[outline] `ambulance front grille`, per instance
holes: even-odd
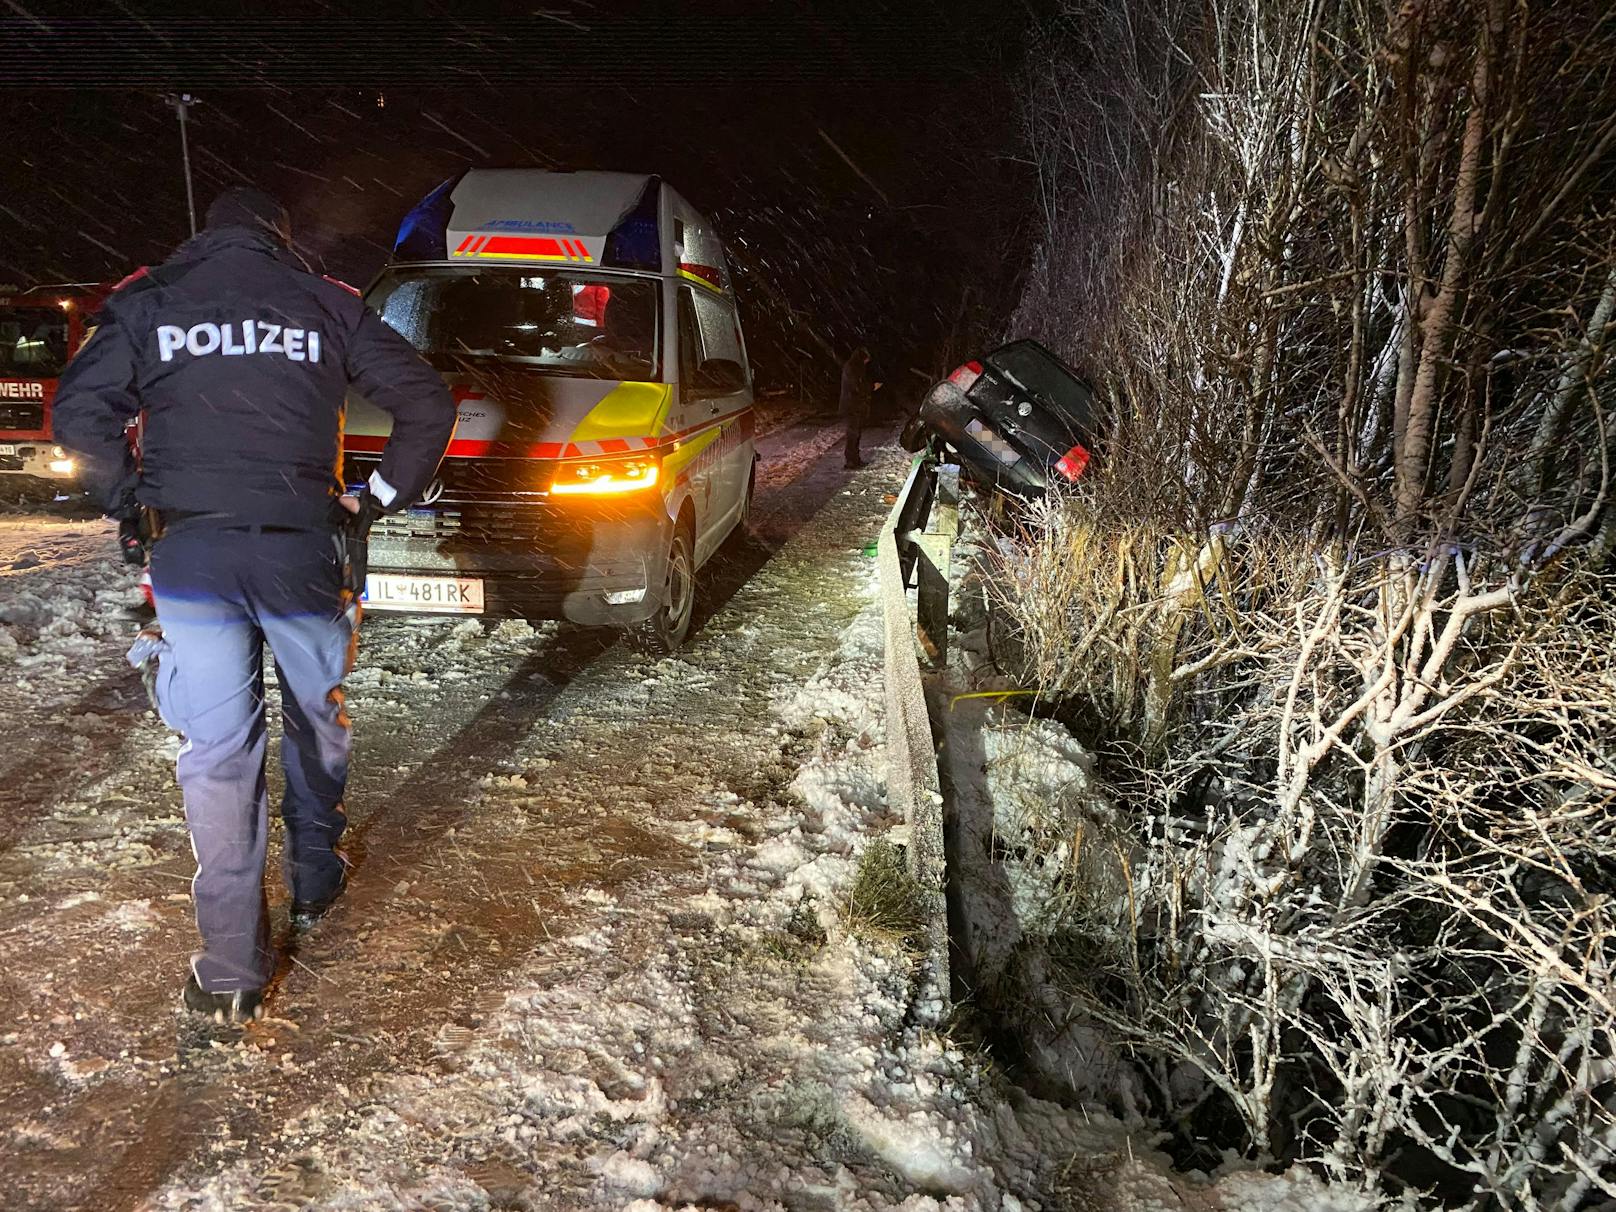
[[[516,543],[533,544],[541,542],[550,528],[546,525],[547,511],[529,506],[507,506],[491,505],[474,508],[414,509],[379,518],[373,527],[372,536],[394,540],[410,540],[440,543],[459,541],[471,543]]]
[[[440,509],[459,506],[478,508],[491,503],[516,506],[530,506],[543,497],[542,490],[553,474],[554,463],[540,460],[449,457],[443,461],[427,493]],[[369,454],[350,454],[344,460],[343,482],[348,485],[363,484],[380,465],[380,457]]]

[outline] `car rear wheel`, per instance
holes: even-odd
[[[902,429],[899,440],[901,447],[907,451],[914,452],[920,451],[927,443],[927,428],[924,422],[917,416],[909,420]]]
[[[636,645],[643,651],[657,655],[669,655],[677,651],[688,634],[693,614],[695,590],[695,570],[690,529],[682,525],[675,528],[667,563],[666,578],[657,612],[643,623],[633,637]]]

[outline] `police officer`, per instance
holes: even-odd
[[[457,414],[443,380],[348,287],[310,272],[292,250],[286,208],[259,190],[229,189],[208,210],[206,228],[160,266],[131,275],[105,301],[98,326],[63,374],[54,406],[55,441],[81,454],[108,513],[121,518],[144,506],[161,524],[151,555],[151,579],[164,640],[155,692],[163,719],[185,737],[176,768],[198,867],[192,888],[203,949],[193,957],[183,1003],[210,1018],[237,1020],[255,1016],[274,969],[263,884],[267,836],[266,735],[262,649],[267,640],[276,665],[283,702],[285,870],[297,923],[318,918],[344,890],[346,867],[339,849],[351,734],[340,687],[354,654],[358,611],[345,589],[340,524],[350,512],[408,505],[430,482],[450,439]],[[346,391],[351,388],[393,415],[393,432],[363,507],[337,480]],[[138,471],[125,437],[126,425],[145,410]]]
[[[866,464],[860,450],[862,431],[869,421],[871,390],[868,367],[870,356],[865,346],[856,347],[843,364],[841,377],[840,406],[846,420],[844,448],[844,467],[850,469],[863,468]]]

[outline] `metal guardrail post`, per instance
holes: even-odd
[[[944,464],[936,469],[936,485],[929,518],[924,530],[912,538],[918,550],[917,619],[920,643],[933,667],[940,668],[946,665],[948,643],[949,583],[952,547],[958,535],[959,468]]]
[[[936,493],[929,529],[955,537],[959,534],[960,468],[957,464],[940,464],[936,472]]]
[[[914,538],[920,554],[917,563],[917,628],[919,641],[929,663],[935,668],[943,667],[947,660],[948,582],[950,553],[948,540],[942,536],[923,533]]]

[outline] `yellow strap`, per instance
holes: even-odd
[[[1035,695],[1039,691],[1031,689],[1014,689],[1012,690],[972,692],[961,693],[950,698],[950,711],[959,702],[966,699],[993,698],[1002,701],[1007,698],[1024,695]]]

